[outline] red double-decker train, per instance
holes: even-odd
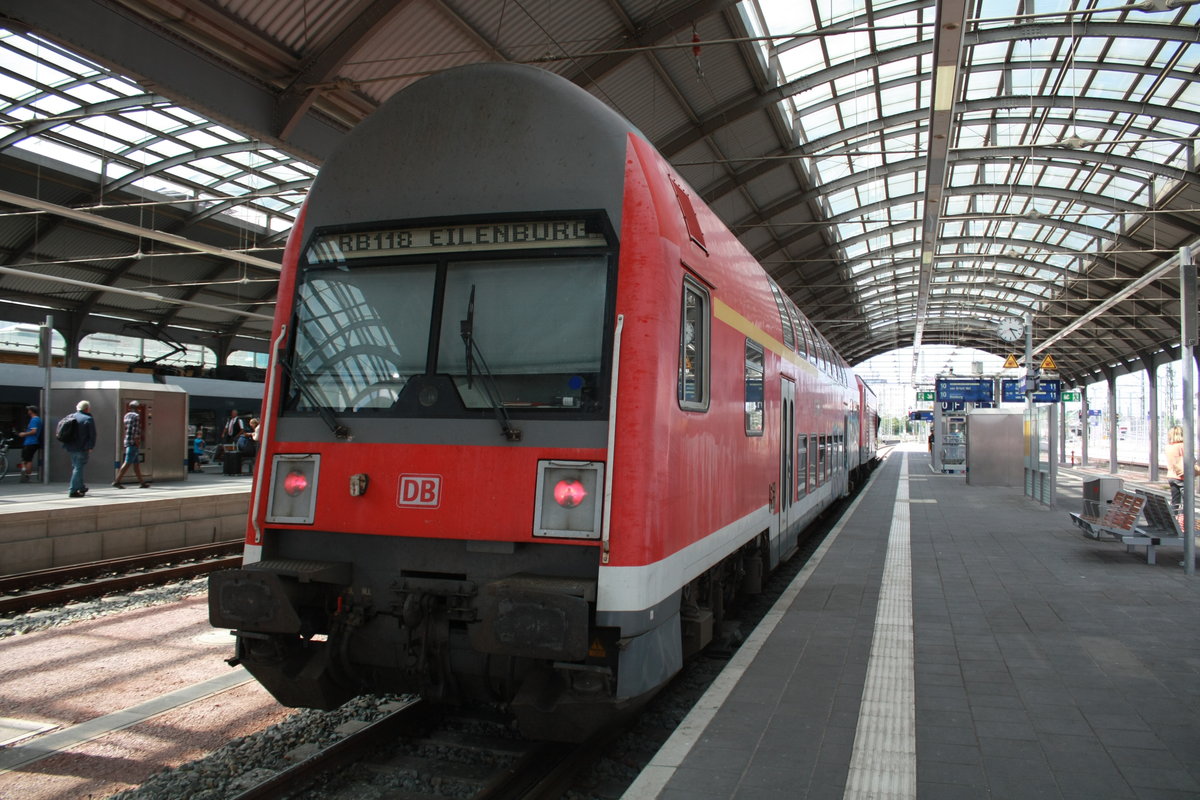
[[[515,65],[473,65],[425,78],[396,95],[350,135],[320,171],[285,253],[243,568],[212,576],[210,620],[237,633],[236,658],[285,705],[331,708],[360,692],[417,692],[434,699],[485,698],[506,704],[528,736],[574,740],[646,700],[717,632],[732,594],[759,588],[763,575],[792,553],[804,528],[874,465],[878,417],[873,395],[729,231],[634,127],[584,90],[546,71]]]

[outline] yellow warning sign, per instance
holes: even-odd
[[[1010,354],[1004,363],[1003,368],[1005,369],[1018,368],[1019,364],[1015,355]]]
[[[588,656],[602,658],[606,657],[606,650],[599,638],[595,638],[589,648]]]
[[[1057,366],[1051,355],[1046,354],[1040,364],[1040,369],[1045,370],[1057,370]]]

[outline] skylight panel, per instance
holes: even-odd
[[[101,162],[99,158],[86,153],[74,148],[69,148],[42,137],[32,137],[20,140],[13,146],[22,150],[65,163],[73,164],[93,173],[97,173]]]
[[[228,142],[248,142],[247,137],[237,132],[216,124],[210,124],[208,128],[209,133],[216,137],[220,137]]]
[[[190,130],[178,134],[177,138],[185,142],[198,150],[225,145],[229,141],[218,138],[203,130]]]
[[[1152,100],[1165,104],[1169,103],[1175,109],[1200,110],[1200,88],[1195,81],[1182,81],[1175,79],[1166,79],[1161,86],[1152,96]]]
[[[843,126],[848,128],[864,124],[878,118],[878,112],[873,95],[859,95],[838,104],[838,109],[844,121]]]
[[[1088,88],[1087,97],[1094,97],[1116,99],[1124,99],[1134,87],[1139,77],[1129,73],[1123,73],[1110,70],[1096,71]],[[1079,103],[1086,103],[1086,99],[1081,99]],[[1145,79],[1152,82],[1150,78]]]
[[[75,81],[75,75],[60,70],[51,65],[18,52],[9,50],[4,52],[2,61],[5,71],[12,75],[26,76],[30,80],[44,86],[55,86]]]
[[[910,85],[886,89],[881,92],[882,107],[882,116],[889,116],[916,109],[916,88]]]
[[[853,30],[840,35],[830,37],[826,37],[828,49],[832,56],[831,63],[836,64],[864,58],[871,53],[871,40],[867,32],[863,31]]]
[[[313,177],[296,169],[291,165],[279,165],[266,168],[263,172],[281,183],[288,183]]]
[[[174,177],[178,178],[186,183],[193,183],[203,186],[207,186],[216,183],[218,179],[213,175],[197,170],[190,164],[180,164],[169,167],[162,172]]]
[[[209,157],[205,157],[191,161],[191,167],[211,173],[215,175],[227,178],[244,173],[243,168],[223,159]]]
[[[30,83],[8,74],[0,70],[0,97],[6,98],[11,102],[18,102],[36,94],[38,90]]]
[[[82,125],[73,125],[69,124],[60,126],[56,131],[61,135],[77,143],[90,146],[91,148],[112,154],[119,153],[128,146],[125,142],[105,135],[101,132],[93,131]]]
[[[123,96],[130,97],[146,94],[146,91],[142,87],[123,79],[113,76],[102,78],[97,84],[117,96]]]
[[[120,96],[93,83],[84,83],[61,88],[62,93],[79,100],[82,106],[86,106],[105,102],[115,99]]]
[[[192,150],[184,146],[179,143],[169,139],[158,139],[148,143],[141,149],[146,150],[163,159],[176,157]]]
[[[111,138],[122,141],[129,145],[150,140],[154,137],[142,128],[129,124],[117,117],[106,115],[98,115],[82,120],[79,124]]]
[[[815,25],[811,5],[807,3],[787,2],[769,2],[758,4],[767,27],[774,34],[787,34],[812,29]]]
[[[70,54],[47,41],[31,34],[21,35],[7,31],[2,42],[15,51],[19,50],[36,59],[40,63],[52,63],[58,65],[63,71],[78,75],[95,75],[101,71],[95,64]]]
[[[825,57],[819,42],[814,40],[779,54],[778,58],[782,74],[781,79],[785,82],[791,81],[802,75],[806,75],[825,68]]]
[[[866,5],[865,0],[839,0],[839,2],[827,5],[822,11],[829,16],[823,16],[822,25],[830,25],[849,20],[864,13]]]
[[[136,111],[124,112],[129,118],[146,127],[166,135],[185,126],[180,120],[173,116],[157,109],[149,108],[143,108]]]
[[[840,124],[835,114],[828,110],[818,110],[812,113],[802,114],[798,121],[798,126],[805,134],[808,140],[818,139],[840,129]]]

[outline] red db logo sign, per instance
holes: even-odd
[[[437,508],[440,504],[441,475],[401,475],[399,481],[399,487],[397,504],[401,507]]]

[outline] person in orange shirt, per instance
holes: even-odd
[[[1174,426],[1169,429],[1167,436],[1168,444],[1165,450],[1168,474],[1168,483],[1171,493],[1171,502],[1173,510],[1178,511],[1182,508],[1184,467],[1184,429],[1180,426]],[[1200,468],[1193,464],[1193,471],[1200,473]]]

